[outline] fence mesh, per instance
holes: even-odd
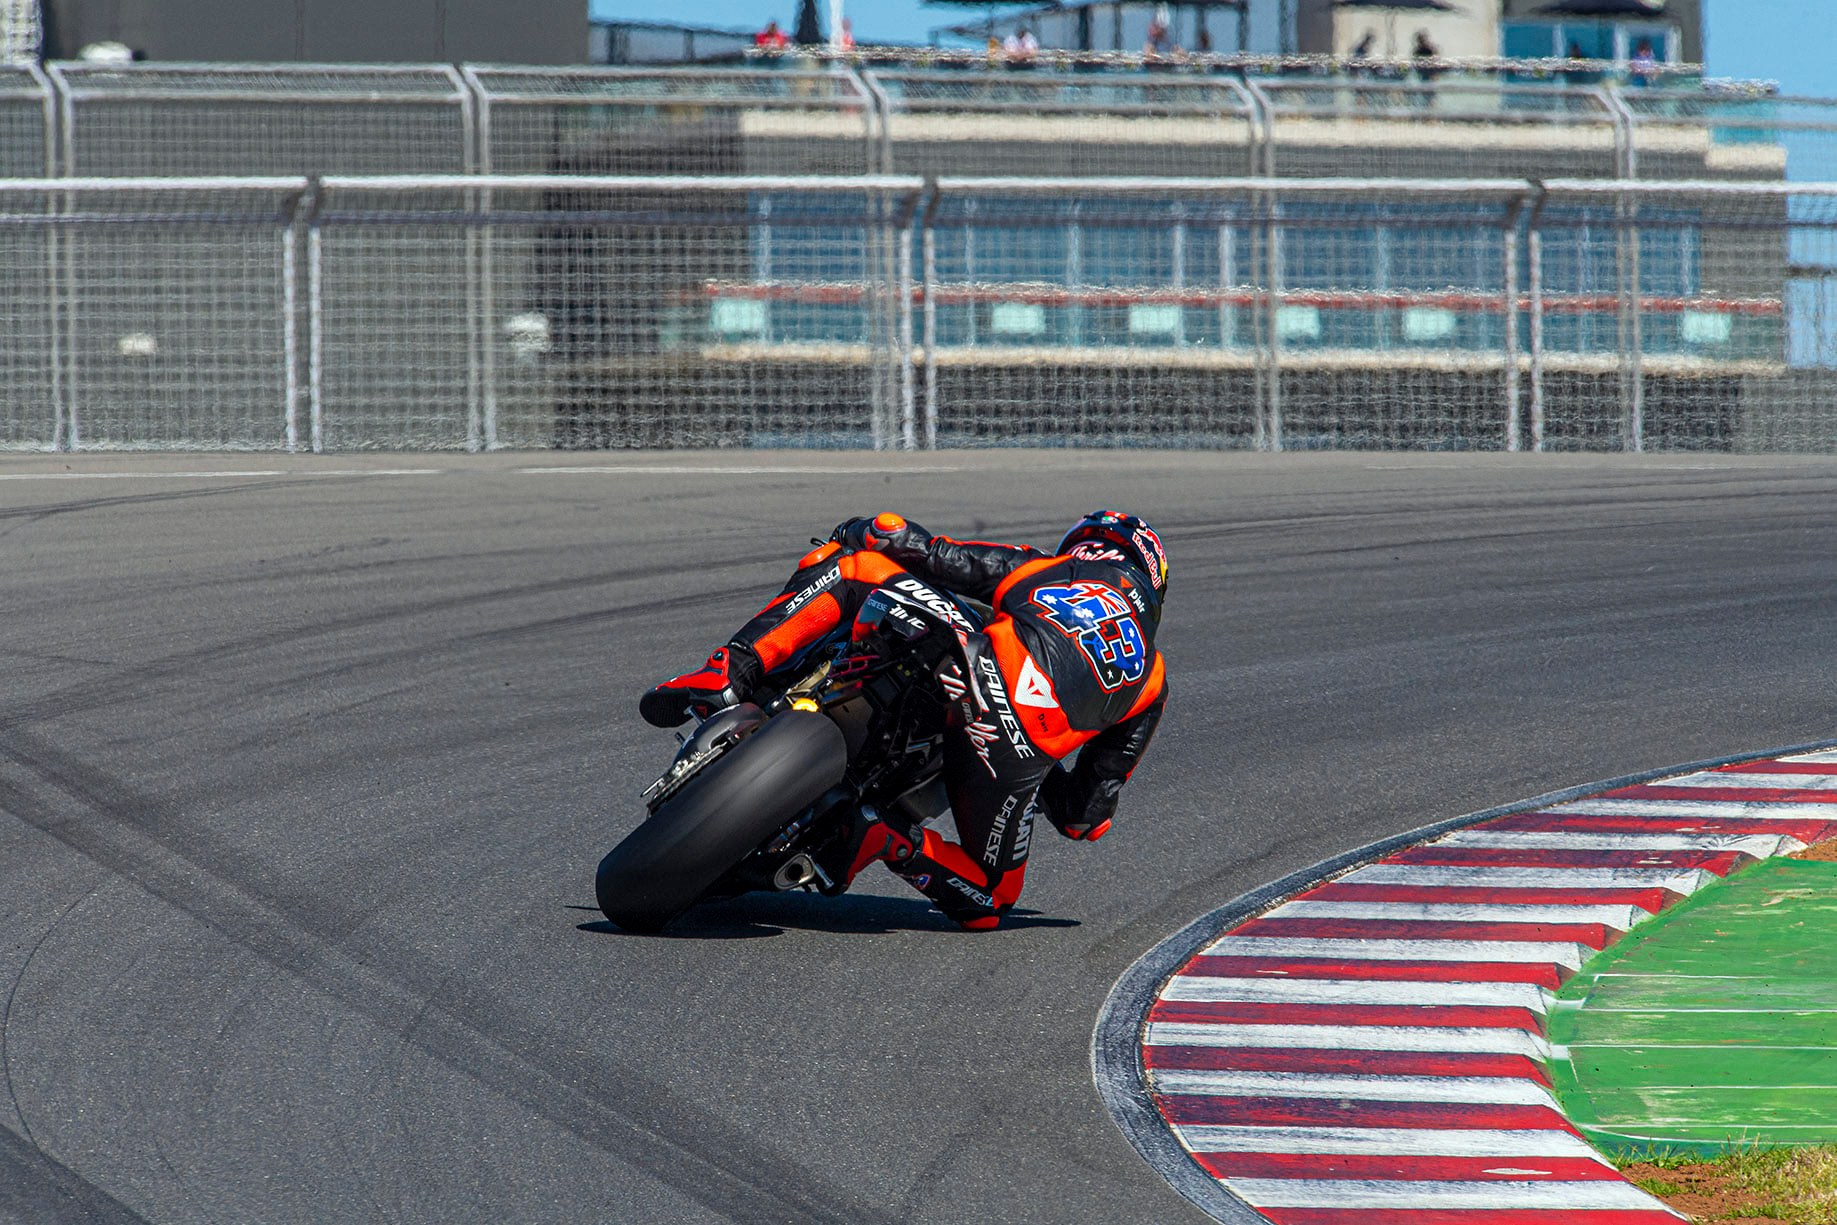
[[[307,281],[311,326],[309,392],[314,444],[329,450],[384,449],[475,449],[483,444],[477,342],[480,263],[476,193],[433,189],[356,192],[329,184],[315,223],[307,233]]]
[[[1837,450],[1837,186],[1699,182],[1308,180],[445,177],[254,180],[12,180],[0,184],[1,446],[398,448],[1087,444],[1121,446]]]
[[[1832,332],[1820,292],[1837,260],[1837,210],[1827,188],[1729,189],[1712,181],[1643,188],[1557,189],[1540,221],[1546,309],[1544,445],[1555,448],[1831,450]],[[1567,334],[1558,312],[1567,309],[1593,324]]]
[[[290,360],[296,350],[288,299],[286,237],[298,189],[292,184],[257,184],[207,189],[133,185],[6,186],[0,193],[0,234],[4,235],[7,319],[24,343],[7,345],[9,422],[1,435],[9,444],[100,448],[203,447],[230,449],[284,446],[296,372]]]
[[[440,66],[148,65],[51,64],[64,104],[62,172],[74,176],[168,176],[230,174],[308,174],[460,173],[471,170],[474,147],[470,95],[455,69]]]
[[[890,229],[910,213],[917,182],[886,190],[851,189],[846,181],[815,192],[778,179],[713,183],[552,178],[537,182],[502,180],[484,191],[460,182],[432,189],[375,188],[334,180],[318,228],[323,441],[327,447],[888,445],[903,427],[897,385]]]
[[[49,449],[61,441],[61,393],[57,378],[65,363],[61,349],[57,290],[59,262],[56,257],[57,232],[49,220],[53,202],[43,193],[0,193],[0,338],[0,449]]]
[[[1749,89],[1731,87],[1716,89],[1628,89],[1617,95],[1631,116],[1630,143],[1635,156],[1632,177],[1652,179],[1697,179],[1826,181],[1837,178],[1837,100],[1778,96]]]
[[[1245,176],[1258,173],[1258,131],[1251,96],[1229,77],[1155,74],[1088,76],[1026,72],[878,70],[869,78],[887,100],[888,169],[899,173],[940,175],[1143,176]]]
[[[1507,229],[1517,215],[1520,188],[1491,186],[1387,196],[1381,183],[1290,193],[1247,186],[1187,190],[1170,183],[1154,198],[1074,193],[1068,180],[1037,196],[1011,184],[1001,195],[981,194],[975,182],[941,181],[944,202],[934,211],[927,265],[927,380],[940,405],[939,437],[944,444],[1068,437],[1091,444],[1239,446],[1271,441],[1276,430],[1289,446],[1506,446],[1511,420],[1506,334]]]
[[[323,173],[850,174],[1220,175],[1472,177],[1820,180],[1837,177],[1837,102],[1779,96],[1765,88],[1701,81],[1679,71],[1634,78],[1612,65],[1539,61],[1457,63],[1158,61],[1106,56],[1086,63],[1045,58],[1022,71],[970,58],[937,58],[919,54],[858,60],[791,55],[740,68],[545,68],[506,66],[51,64],[44,82],[26,68],[0,69],[0,172],[38,175],[45,162],[47,112],[58,127],[57,164],[63,174]]]
[[[0,178],[39,177],[54,173],[53,154],[55,108],[48,81],[34,68],[0,66]]]
[[[878,169],[873,101],[859,78],[841,68],[793,59],[776,68],[709,70],[547,69],[473,66],[465,74],[480,99],[481,167],[496,173],[556,173],[598,175],[862,174]]]
[[[1620,131],[1610,101],[1595,87],[1493,78],[1423,79],[1375,69],[1355,74],[1256,82],[1271,115],[1270,167],[1277,174],[1296,177],[1349,176],[1478,178],[1615,177],[1621,172]]]
[[[977,57],[843,60],[796,55],[740,69],[626,69],[406,66],[71,64],[0,69],[0,317],[8,325],[0,445],[431,447],[687,445],[977,445],[1074,440],[1095,445],[1830,449],[1828,373],[1837,362],[1837,270],[1826,190],[1790,179],[1825,175],[1837,151],[1837,104],[1595,64],[1291,63],[1041,59],[1023,70]],[[51,175],[289,175],[288,189],[222,185],[50,186]],[[874,187],[833,177],[899,173]]]

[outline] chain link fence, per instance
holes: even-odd
[[[1176,178],[455,175],[163,180],[11,180],[0,184],[1,447],[383,448],[1055,445],[1305,448],[1837,450],[1837,349],[1830,330],[1837,249],[1837,186],[1713,181]]]
[[[1199,58],[1176,63],[1121,56],[1017,68],[975,57],[917,54],[829,59],[798,54],[739,68],[524,67],[496,65],[189,65],[66,63],[0,68],[0,169],[11,175],[401,174],[405,173],[744,174],[1093,175],[1474,178],[1837,179],[1837,100],[1778,97],[1762,88],[1703,81],[1671,69],[1648,80],[1585,61],[1390,63]]]
[[[1837,179],[1837,104],[1664,75],[1633,80],[1567,61],[1478,65],[1130,59],[1012,67],[980,56],[826,59],[799,55],[740,69],[625,69],[450,66],[58,64],[0,69],[0,447],[383,447],[1080,444],[1299,447],[1827,449],[1837,322],[1837,252],[1822,179]]]
[[[609,69],[466,66],[462,73],[476,98],[479,117],[479,167],[488,172],[522,174],[679,175],[841,175],[871,173],[877,168],[880,117],[872,90],[854,73],[801,60],[774,69]]]
[[[0,323],[7,340],[0,352],[0,444],[12,448],[223,448],[292,446],[299,389],[294,361],[302,333],[290,229],[304,185],[302,180],[249,178],[222,180],[0,180]]]
[[[59,114],[58,172],[67,176],[155,176],[303,174],[460,173],[475,170],[477,143],[473,96],[456,68],[441,65],[117,64],[76,62],[48,64],[45,75]]]

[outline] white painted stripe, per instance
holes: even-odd
[[[599,465],[516,467],[498,470],[516,475],[555,475],[596,474],[683,476],[765,475],[806,476],[830,474],[913,474],[959,472],[958,466],[913,466],[894,464],[837,467],[833,465],[629,465]],[[312,478],[378,476],[416,476],[455,473],[459,468],[400,468],[185,470],[118,470],[0,473],[0,481],[141,480],[189,479]]]
[[[240,479],[282,477],[293,478],[317,478],[371,476],[413,476],[441,474],[452,470],[436,468],[408,468],[398,469],[361,468],[357,469],[330,469],[188,470],[184,471],[156,470],[20,473],[0,473],[0,481],[122,479],[145,480],[156,479]]]
[[[1598,834],[1555,831],[1535,832],[1470,830],[1455,832],[1427,846],[1459,846],[1498,849],[1620,850],[1637,851],[1737,851],[1760,858],[1802,849],[1804,844],[1786,835],[1751,834],[1747,835],[1670,833],[1664,834]]]
[[[1153,1022],[1144,1028],[1144,1045],[1347,1050],[1382,1050],[1445,1053],[1508,1053],[1544,1059],[1550,1046],[1540,1035],[1508,1027],[1315,1026],[1311,1025],[1256,1025],[1206,1022]]]
[[[1377,884],[1431,887],[1520,887],[1570,889],[1613,888],[1663,888],[1680,893],[1694,893],[1711,875],[1699,869],[1631,868],[1566,868],[1452,866],[1375,863],[1336,878],[1338,883]]]
[[[1159,999],[1173,1002],[1273,1002],[1311,1004],[1522,1007],[1540,1013],[1547,1012],[1554,994],[1535,983],[1458,983],[1336,979],[1330,980],[1290,978],[1237,978],[1182,974],[1173,977],[1162,989]]]
[[[1485,1104],[1543,1105],[1561,1111],[1551,1093],[1533,1080],[1492,1077],[1411,1077],[1355,1076],[1286,1072],[1256,1072],[1221,1070],[1153,1070],[1149,1075],[1156,1091],[1166,1094]]]
[[[1301,900],[1288,902],[1265,913],[1264,918],[1354,918],[1470,922],[1543,923],[1597,923],[1623,932],[1651,916],[1650,912],[1633,905],[1482,904],[1401,902],[1353,902]]]
[[[630,464],[626,465],[580,465],[512,468],[517,473],[544,475],[602,474],[719,476],[726,475],[794,475],[805,476],[840,473],[939,473],[960,471],[957,466],[911,466],[895,464],[838,466],[817,464],[799,466],[783,465],[649,465]]]
[[[1452,1129],[1298,1127],[1251,1127],[1232,1125],[1176,1125],[1175,1130],[1190,1151],[1301,1154],[1391,1154],[1423,1156],[1529,1159],[1560,1157],[1587,1157],[1605,1166],[1612,1164],[1577,1136],[1561,1129]]]
[[[1205,954],[1217,956],[1303,957],[1359,959],[1534,963],[1551,963],[1576,969],[1593,954],[1593,950],[1572,941],[1515,941],[1291,938],[1225,936],[1206,948]]]
[[[1689,787],[1827,789],[1837,789],[1837,774],[1769,773],[1727,773],[1706,772],[1657,781],[1654,785]]]
[[[1824,750],[1815,752],[1783,757],[1776,760],[1810,763],[1837,763],[1837,750]]]
[[[1538,811],[1558,815],[1637,816],[1677,818],[1722,817],[1761,819],[1837,820],[1837,804],[1793,803],[1770,801],[1721,801],[1634,799],[1598,799],[1573,801]]]
[[[1281,1208],[1531,1210],[1575,1211],[1594,1210],[1667,1210],[1663,1204],[1627,1182],[1605,1179],[1564,1182],[1387,1180],[1231,1178],[1227,1184],[1232,1191],[1256,1207]]]

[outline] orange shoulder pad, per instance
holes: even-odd
[[[1055,557],[1045,557],[1023,564],[1004,577],[993,593],[992,604],[998,607],[1009,590],[1021,580],[1055,564],[1062,559]]]

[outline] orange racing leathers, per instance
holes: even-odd
[[[867,550],[849,552],[832,543],[804,556],[784,592],[734,636],[732,643],[752,649],[768,673],[857,612],[869,592],[903,573],[991,605],[993,615],[982,633],[969,635],[970,675],[941,677],[955,710],[944,746],[944,777],[961,845],[925,829],[909,855],[889,855],[890,865],[955,921],[977,930],[995,926],[1020,895],[1036,806],[1068,838],[1095,839],[1107,832],[1119,793],[1148,744],[1166,703],[1165,663],[1153,646],[1161,600],[1144,575],[1118,552],[1087,542],[1058,557],[1024,546],[958,541],[928,534],[896,516],[885,514],[854,536]],[[1070,772],[1054,764],[1082,747]]]

